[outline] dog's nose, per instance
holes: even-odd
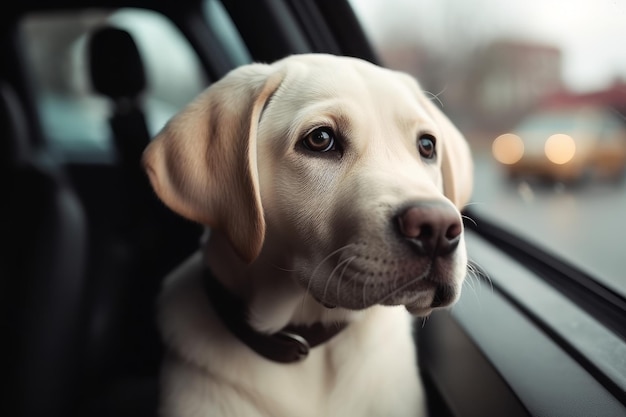
[[[443,203],[422,203],[408,207],[397,216],[397,221],[399,233],[414,249],[419,255],[430,256],[444,256],[449,254],[458,246],[463,228],[459,215],[453,207]]]

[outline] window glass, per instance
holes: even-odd
[[[621,41],[626,38],[626,3],[609,0],[528,0],[521,2],[446,0],[350,0],[386,66],[412,73],[419,79],[422,87],[440,99],[447,114],[468,138],[475,157],[475,187],[472,209],[582,269],[616,292],[626,296],[626,220],[626,178],[626,54]]]
[[[153,11],[129,8],[109,11],[88,9],[78,12],[37,14],[28,16],[22,21],[21,32],[27,60],[35,84],[37,104],[44,132],[53,150],[59,158],[71,161],[114,161],[115,154],[109,120],[112,113],[112,104],[109,99],[95,92],[91,85],[87,58],[86,41],[91,31],[100,26],[107,25],[123,29],[129,32],[136,44],[142,59],[146,75],[146,89],[140,97],[149,132],[154,136],[171,116],[208,84],[198,58],[191,46],[170,20]]]

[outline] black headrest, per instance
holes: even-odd
[[[122,29],[110,27],[103,27],[94,32],[89,39],[88,50],[92,84],[95,90],[114,99],[125,97],[134,98],[145,89],[146,82],[143,64],[137,46],[129,33]]]

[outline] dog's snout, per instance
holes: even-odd
[[[399,233],[414,249],[419,255],[430,256],[444,256],[451,253],[458,246],[463,228],[461,221],[455,209],[443,203],[425,203],[412,205],[396,216]]]

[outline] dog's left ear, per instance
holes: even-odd
[[[453,202],[460,211],[470,200],[473,188],[473,162],[469,146],[465,138],[443,112],[428,98],[424,96],[423,101],[429,113],[441,129],[442,138],[440,146],[441,167],[443,176],[444,195]]]
[[[263,108],[282,81],[283,75],[272,66],[260,64],[252,64],[235,69],[210,87],[171,120],[144,152],[143,163],[156,194],[172,210],[189,219],[224,232],[239,255],[247,262],[253,261],[261,250],[265,233],[265,224],[260,196],[256,152],[257,128]]]

